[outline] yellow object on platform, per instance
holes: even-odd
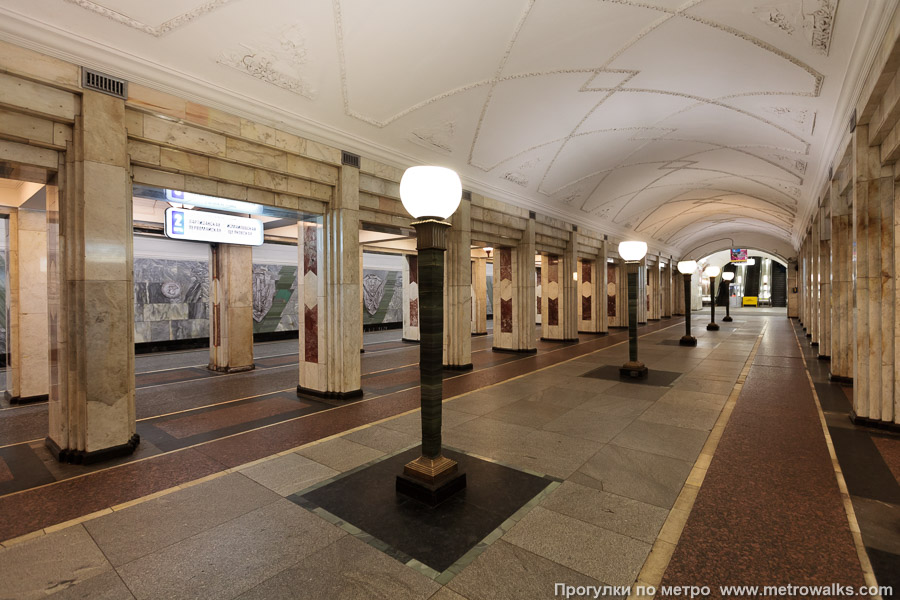
[[[742,306],[758,306],[758,297],[749,297],[745,296],[744,298],[743,296]]]

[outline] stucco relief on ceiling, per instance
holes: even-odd
[[[793,36],[801,36],[819,53],[827,56],[829,52],[837,4],[837,0],[788,0],[758,7],[753,10],[754,15],[767,24]]]
[[[121,12],[112,9],[90,0],[65,0],[68,2],[124,25],[155,37],[161,37],[182,26],[231,2],[233,0],[211,0],[163,22],[158,25],[150,25]]]
[[[240,44],[240,48],[223,51],[219,56],[218,63],[241,71],[253,77],[311,100],[315,99],[316,92],[312,85],[301,76],[301,70],[308,61],[305,39],[302,32],[298,26],[291,26],[283,29],[273,36],[267,36],[252,43]]]

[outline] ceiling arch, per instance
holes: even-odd
[[[307,0],[161,0],[152,4],[135,0],[6,0],[0,8],[0,38],[19,41],[76,62],[106,67],[109,72],[198,99],[403,166],[414,162],[440,164],[459,170],[467,188],[616,236],[644,238],[655,251],[677,255],[728,231],[789,245],[813,205],[846,116],[840,112],[849,102],[865,53],[898,3],[875,0],[461,0]]]

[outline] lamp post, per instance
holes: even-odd
[[[405,465],[403,473],[397,476],[396,487],[398,492],[434,506],[466,486],[465,474],[459,471],[457,462],[443,456],[441,440],[442,414],[443,286],[446,237],[450,224],[445,221],[460,205],[462,191],[460,179],[454,171],[442,167],[419,166],[407,169],[401,179],[400,188],[401,200],[405,208],[412,216],[417,235],[420,330],[420,382],[422,439],[421,456]]]
[[[691,285],[692,275],[697,268],[697,262],[689,259],[689,261],[680,261],[677,265],[678,271],[683,275],[684,285],[685,315],[685,335],[680,339],[679,344],[683,346],[697,346],[697,339],[691,335]]]
[[[647,367],[638,360],[638,347],[637,328],[638,278],[639,264],[646,254],[647,250],[647,243],[638,241],[625,241],[618,244],[618,251],[620,255],[626,262],[626,268],[628,283],[629,331],[629,360],[620,369],[620,376],[635,379],[645,378],[648,373]]]
[[[715,321],[716,296],[715,291],[715,278],[720,274],[720,268],[716,266],[710,265],[704,271],[704,275],[708,277],[710,282],[711,312],[711,322],[707,325],[707,329],[712,331],[719,330],[719,326]]]
[[[726,316],[722,319],[724,323],[725,322],[732,322],[733,320],[730,316],[730,288],[731,282],[735,276],[735,272],[723,272],[722,277],[728,290],[726,302]]]

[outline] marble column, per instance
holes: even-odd
[[[604,333],[608,333],[609,329],[608,308],[608,243],[604,241],[598,254],[598,259],[594,262],[593,276],[596,282],[593,288],[593,304],[599,332]]]
[[[535,266],[535,300],[536,310],[535,321],[536,325],[543,325],[543,320],[542,306],[543,298],[542,271],[540,266]]]
[[[823,359],[830,357],[831,345],[831,316],[832,308],[831,304],[832,294],[831,271],[831,228],[830,195],[825,201],[820,211],[819,253],[820,273],[819,295],[820,301],[819,322],[818,326],[819,336],[818,356]]]
[[[495,248],[493,276],[493,313],[494,317],[493,342],[495,351],[536,352],[535,325],[535,251],[534,220],[529,220],[517,246]]]
[[[483,257],[474,257],[471,262],[472,276],[472,322],[471,331],[472,335],[487,335],[487,290],[486,273],[487,259]]]
[[[302,278],[298,278],[298,296],[302,299],[299,337],[300,351],[298,393],[338,399],[361,397],[360,358],[361,312],[359,308],[359,208],[359,170],[343,165],[333,200],[323,217],[315,217],[299,223],[298,264],[302,270]]]
[[[670,258],[661,270],[662,293],[661,295],[662,301],[661,318],[671,318],[673,313],[672,294],[672,262]]]
[[[852,244],[852,235],[853,229],[851,219],[850,194],[841,195],[838,188],[839,184],[836,180],[831,187],[832,214],[831,245],[832,302],[831,329],[832,327],[830,374],[833,380],[847,382],[852,381],[853,373],[853,324]]]
[[[403,326],[402,337],[403,341],[418,342],[420,338],[419,331],[419,305],[418,282],[418,256],[413,254],[403,256],[402,269],[403,284],[402,289],[402,310]]]
[[[124,101],[85,89],[81,101],[81,113],[76,116],[72,141],[68,141],[58,189],[47,186],[48,303],[50,350],[49,435],[46,443],[56,459],[67,462],[88,463],[132,453],[139,441],[135,426],[132,185],[127,155]]]
[[[576,279],[578,271],[578,251],[577,232],[573,231],[569,233],[568,243],[562,259],[561,288],[562,293],[561,304],[563,308],[562,315],[562,331],[563,339],[567,341],[578,341],[578,326],[579,322],[578,315],[581,308],[581,295],[579,283]]]
[[[225,373],[253,370],[252,266],[252,247],[220,244],[210,247],[210,356],[209,369]]]
[[[818,208],[816,214],[808,241],[808,249],[810,256],[810,263],[811,267],[809,291],[810,291],[810,307],[808,329],[808,335],[813,346],[817,347],[820,343],[818,326],[820,306],[819,288],[821,275],[820,274],[819,229],[819,210]]]
[[[787,274],[787,314],[789,318],[799,318],[800,314],[799,274],[799,262],[798,258],[788,259]]]
[[[472,306],[471,289],[472,281],[471,258],[471,222],[470,215],[471,201],[464,198],[450,219],[451,227],[447,234],[447,250],[445,254],[444,285],[444,304],[443,361],[444,367],[456,370],[472,369],[471,346]]]
[[[8,287],[9,346],[8,385],[9,402],[13,404],[34,402],[48,400],[49,393],[48,291],[47,272],[47,225],[45,211],[21,209],[10,214],[9,222]],[[46,195],[46,189],[38,193]]]
[[[895,224],[894,205],[897,189],[892,189],[881,196],[881,216],[880,244],[881,268],[877,277],[873,278],[880,297],[878,303],[881,310],[881,323],[876,325],[879,329],[881,341],[880,355],[881,359],[880,390],[879,394],[881,405],[881,421],[900,423],[900,415],[897,410],[898,398],[895,398],[895,337],[896,333],[894,277],[895,273],[894,254],[894,230]],[[897,188],[892,177],[890,188]]]
[[[878,147],[868,147],[868,126],[857,126],[852,139],[854,178],[852,213],[856,247],[855,274],[855,361],[853,395],[853,415],[855,419],[883,420],[883,407],[894,402],[883,399],[882,376],[882,236],[881,216],[885,202],[894,200],[892,169],[882,167]]]

